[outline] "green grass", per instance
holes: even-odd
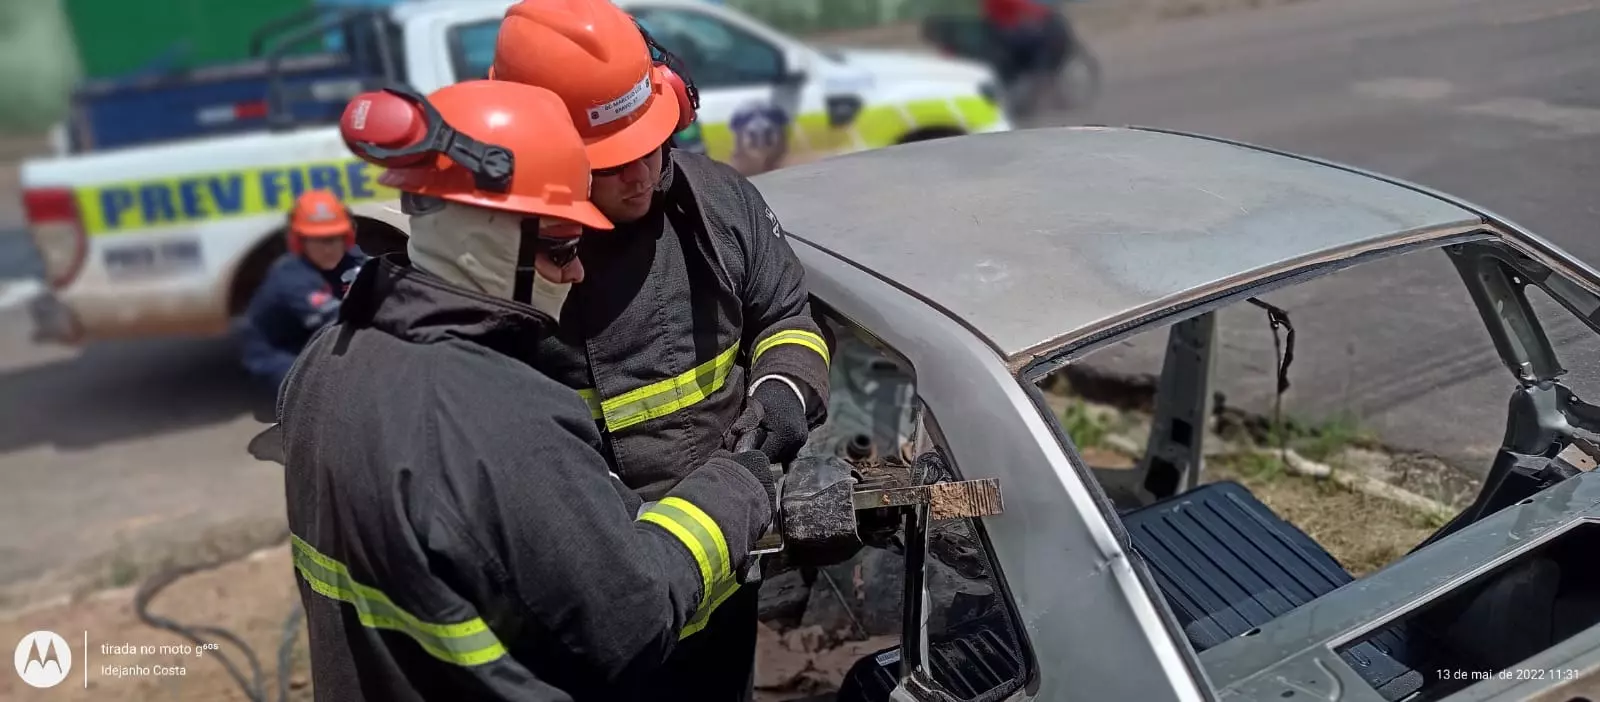
[[[1349,414],[1342,414],[1319,423],[1303,423],[1287,417],[1281,424],[1270,427],[1267,436],[1262,439],[1267,446],[1275,448],[1285,444],[1299,454],[1313,461],[1323,462],[1351,447],[1372,447],[1378,444],[1374,434],[1361,426],[1357,418]]]
[[[112,587],[123,587],[131,585],[137,580],[140,574],[140,569],[136,564],[119,557],[110,563],[107,580]]]
[[[1103,419],[1090,411],[1086,403],[1076,398],[1069,398],[1061,418],[1063,428],[1078,448],[1083,449],[1101,446],[1107,436],[1109,428]]]
[[[1219,457],[1211,460],[1223,462],[1228,469],[1245,479],[1253,481],[1266,481],[1275,479],[1286,474],[1285,466],[1279,456],[1271,454],[1249,452]]]
[[[1445,526],[1455,516],[1451,514],[1428,511],[1416,513],[1416,525],[1420,528],[1431,530],[1437,530]]]

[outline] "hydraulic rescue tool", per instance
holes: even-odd
[[[852,463],[832,454],[802,456],[786,466],[772,465],[778,496],[774,522],[752,548],[753,556],[779,557],[767,570],[768,575],[792,567],[830,566],[848,560],[865,545],[905,524],[907,533],[922,533],[930,522],[997,515],[1004,510],[997,479],[949,480],[942,455],[931,450],[914,460],[866,458]],[[756,429],[740,438],[734,452],[752,449],[761,443],[763,431]],[[754,559],[745,581],[758,580],[762,569],[760,558]]]
[[[862,548],[905,525],[907,534],[923,533],[931,522],[997,515],[1004,511],[998,479],[950,480],[941,454],[931,451],[909,462],[900,458],[862,458],[852,463],[833,455],[812,455],[800,457],[787,466],[772,465],[778,496],[774,522],[752,548],[751,555],[776,558],[766,569],[768,575],[795,567],[817,567],[846,562]],[[281,441],[276,424],[250,441],[250,453],[260,460],[282,463]],[[761,444],[763,431],[756,429],[741,437],[734,451],[752,450]],[[745,576],[746,583],[760,580],[763,558],[756,558]]]

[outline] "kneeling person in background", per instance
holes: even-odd
[[[355,245],[355,227],[349,212],[335,194],[320,189],[302,193],[291,211],[286,235],[288,251],[276,261],[252,297],[237,332],[241,339],[244,368],[277,391],[296,358],[315,332],[335,318],[348,283],[343,279],[367,258]]]

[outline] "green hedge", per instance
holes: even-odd
[[[240,60],[248,58],[249,36],[265,23],[311,7],[312,0],[65,0],[66,13],[77,39],[86,75],[91,78],[113,76],[140,69],[174,48],[182,48],[182,60],[172,65],[185,67]],[[36,0],[19,0],[25,5]]]
[[[30,134],[44,131],[65,116],[70,92],[79,75],[79,65],[71,33],[61,13],[58,0],[0,0],[0,99],[0,130],[8,134]]]

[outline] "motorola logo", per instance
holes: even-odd
[[[63,637],[51,631],[35,631],[23,637],[16,647],[14,661],[17,672],[24,682],[36,688],[48,688],[56,686],[66,678],[72,666],[71,648]]]

